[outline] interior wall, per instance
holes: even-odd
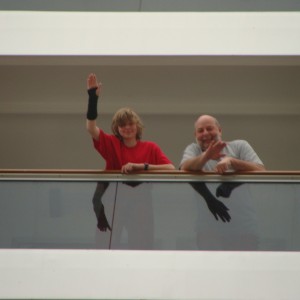
[[[103,81],[103,93],[100,101],[98,124],[109,133],[111,119],[115,110],[122,106],[130,106],[140,114],[145,124],[144,138],[158,143],[177,167],[179,163],[184,149],[193,139],[193,124],[199,114],[208,113],[215,115],[222,124],[224,140],[247,139],[254,148],[269,170],[300,170],[300,162],[297,158],[300,151],[300,144],[297,131],[300,127],[299,108],[300,87],[297,83],[300,75],[300,67],[286,66],[0,66],[0,134],[1,138],[0,155],[0,168],[20,168],[99,169],[104,168],[104,161],[93,148],[92,143],[85,129],[85,116],[87,99],[86,88],[86,78],[89,72],[95,72]]]

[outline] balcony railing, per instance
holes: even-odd
[[[126,175],[115,172],[107,172],[95,170],[0,170],[0,248],[14,249],[106,249],[157,250],[221,250],[274,251],[300,251],[300,172],[281,171],[228,174],[221,176],[211,173],[194,173],[178,171],[166,172],[145,172]]]

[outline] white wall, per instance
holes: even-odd
[[[234,300],[255,299],[284,299],[295,300],[299,298],[299,287],[298,282],[300,266],[299,252],[256,252],[188,251],[182,252],[162,251],[143,251],[43,250],[9,250],[1,249],[0,254],[0,261],[2,268],[5,272],[0,272],[1,286],[1,299],[43,299],[47,298],[58,299],[186,299],[230,299]]]
[[[247,12],[173,13],[123,13],[75,12],[71,13],[55,12],[22,12],[0,11],[0,32],[2,39],[0,50],[1,55],[122,55],[286,55],[298,55],[300,51],[299,35],[300,25],[300,12],[278,12],[260,13]]]
[[[104,168],[103,161],[93,148],[85,127],[85,118],[87,97],[86,92],[86,78],[89,72],[96,72],[102,80],[104,88],[99,107],[99,123],[105,130],[110,131],[110,124],[113,112],[119,107],[130,106],[140,113],[145,124],[144,138],[157,142],[177,166],[185,146],[193,141],[193,125],[197,116],[202,113],[211,113],[218,117],[223,127],[223,136],[225,140],[243,138],[250,142],[270,170],[300,170],[300,162],[297,158],[300,151],[300,143],[296,133],[300,126],[299,110],[300,87],[297,82],[300,77],[300,66],[245,66],[241,65],[229,66],[116,66],[56,66],[38,65],[14,66],[10,65],[0,67],[0,110],[1,114],[0,121],[1,150],[0,168]]]

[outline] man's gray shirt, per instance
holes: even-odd
[[[222,151],[224,155],[245,161],[251,162],[263,165],[263,163],[258,156],[254,150],[247,141],[243,140],[233,140],[235,141],[226,142],[226,145]],[[184,162],[189,159],[194,158],[198,156],[203,153],[202,149],[200,147],[197,143],[193,143],[188,145],[184,151],[182,159],[180,163],[180,168]],[[209,160],[204,166],[201,170],[208,171],[213,171],[218,161],[214,160]]]

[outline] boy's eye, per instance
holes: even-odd
[[[135,123],[124,123],[126,124],[121,124],[120,127],[122,128],[126,126],[131,126]]]

